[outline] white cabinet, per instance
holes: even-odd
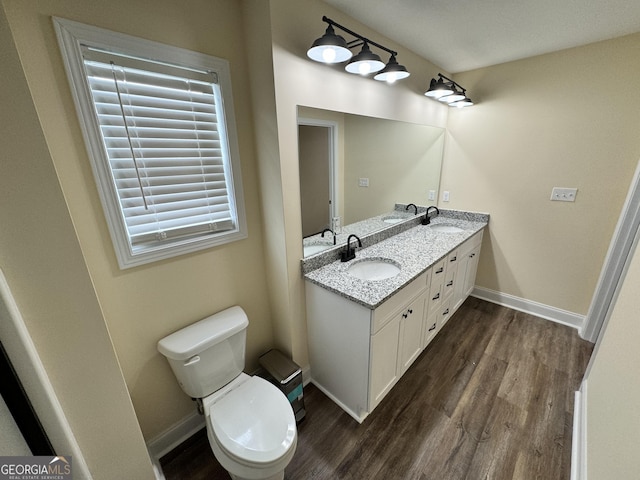
[[[436,335],[474,287],[482,236],[479,232],[445,256],[379,306],[373,310],[307,280],[306,289],[308,341],[311,377],[314,384],[349,414],[360,422],[375,408]]]
[[[379,403],[402,375],[411,365],[422,351],[421,339],[425,298],[423,293],[400,311],[377,332],[371,336],[370,369],[370,391],[369,404],[370,412]]]
[[[422,351],[422,331],[427,287],[430,282],[430,268],[373,311],[310,282],[306,282],[307,320],[311,374],[314,384],[357,420],[361,422],[373,410]]]
[[[400,332],[400,316],[398,315],[381,328],[375,335],[371,336],[371,345],[369,401],[369,410],[373,410],[376,406],[395,384],[399,378],[397,365],[398,361],[398,356]]]
[[[473,290],[477,271],[483,232],[480,231],[462,244],[458,249],[459,254],[458,256],[457,279],[454,283],[454,291],[452,299],[451,310],[452,313],[456,311]]]
[[[398,357],[398,370],[401,375],[409,368],[422,351],[422,333],[426,293],[424,293],[408,305],[408,307],[400,313],[400,337]]]

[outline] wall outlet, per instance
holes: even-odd
[[[369,185],[369,178],[359,178],[359,186],[362,187],[368,187]]]
[[[433,201],[437,200],[436,199],[436,191],[434,190],[429,190],[428,193],[428,200]]]
[[[574,202],[577,194],[577,188],[553,187],[550,200],[553,201],[557,201]]]
[[[450,200],[450,195],[449,191],[445,191],[443,192],[443,196],[442,198],[443,202],[449,202]]]

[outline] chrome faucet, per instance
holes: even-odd
[[[361,241],[356,234],[349,235],[345,249],[341,253],[341,262],[346,262],[355,258],[355,248],[357,247],[351,248],[350,245],[351,239],[354,238],[358,241],[358,247],[362,247]]]
[[[334,231],[329,228],[326,228],[322,231],[321,236],[323,239],[326,232],[331,232],[333,236],[333,245],[336,245],[336,235]]]
[[[435,209],[437,215],[441,214],[440,213],[439,209],[435,206],[429,206],[426,210],[425,215],[422,221],[421,222],[422,225],[426,225],[430,224],[430,220],[429,213],[431,209]]]
[[[417,206],[415,204],[411,203],[405,207],[405,210],[407,210],[409,209],[412,205],[415,211],[414,215],[417,215],[418,211]]]

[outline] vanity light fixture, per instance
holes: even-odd
[[[466,90],[459,84],[438,72],[438,79],[432,78],[430,82],[430,88],[425,94],[426,96],[444,103],[446,103],[450,106],[463,107],[472,106],[473,102],[466,96]]]
[[[347,72],[365,76],[377,73],[373,78],[377,80],[393,83],[397,80],[408,77],[410,74],[405,67],[397,62],[397,52],[387,48],[335,22],[324,15],[322,20],[328,24],[325,34],[313,42],[312,46],[307,52],[307,56],[314,61],[330,64],[340,63],[349,61],[345,67]],[[371,51],[370,44],[390,54],[390,58],[386,66],[379,55]],[[333,26],[353,36],[354,40],[348,42],[341,36],[336,34]],[[359,53],[354,56],[350,49],[362,47]]]

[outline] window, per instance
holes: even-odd
[[[210,56],[115,33],[65,20],[54,19],[55,25],[99,191],[120,267],[126,268],[225,243],[246,237],[238,152],[231,96],[229,69],[226,61]]]

